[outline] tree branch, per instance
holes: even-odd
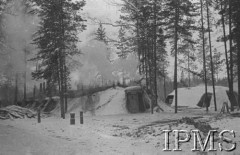
[[[128,0],[121,0],[123,1],[130,6],[131,6],[132,10],[133,10],[138,13],[140,13],[140,10],[135,6],[133,5],[135,4],[131,4],[133,3],[126,1]]]
[[[136,25],[132,24],[125,24],[127,23],[121,24],[122,23],[116,24],[105,22],[104,22],[96,18],[88,17],[90,20],[96,24],[100,24],[101,23],[103,25],[109,25],[115,27],[124,27],[133,26],[133,27]]]

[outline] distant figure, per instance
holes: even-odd
[[[2,108],[2,101],[0,99],[0,108]]]

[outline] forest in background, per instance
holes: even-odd
[[[120,74],[121,79],[109,80],[106,79],[107,82],[94,83],[86,85],[79,83],[78,89],[81,90],[85,87],[93,89],[115,85],[130,85],[139,84],[140,81],[144,81],[144,87],[151,97],[152,103],[156,106],[159,99],[164,100],[166,94],[180,87],[189,87],[204,83],[205,85],[205,93],[207,93],[207,85],[223,85],[229,87],[230,96],[233,96],[233,83],[238,80],[240,67],[239,61],[240,55],[239,25],[240,3],[238,0],[142,0],[122,0],[121,3],[113,2],[116,5],[120,7],[121,14],[118,21],[113,23],[90,17],[84,18],[82,11],[87,2],[83,0],[79,1],[53,0],[6,0],[0,2],[0,21],[1,27],[0,32],[1,66],[1,101],[7,104],[15,104],[18,100],[25,101],[32,96],[34,99],[38,91],[42,92],[39,83],[43,83],[44,91],[47,96],[59,95],[62,109],[62,118],[67,107],[67,97],[70,90],[71,73],[76,65],[81,68],[81,64],[73,58],[83,54],[78,45],[81,41],[78,35],[87,29],[86,22],[90,20],[99,26],[94,33],[94,40],[102,42],[108,48],[113,47],[118,58],[124,60],[129,58],[129,55],[136,55],[138,64],[136,70],[138,77],[133,78],[123,71]],[[118,28],[118,34],[116,38],[107,35],[106,25]],[[169,74],[167,69],[170,65],[170,56],[174,59],[173,63],[174,71],[173,77]],[[27,86],[32,83],[31,91],[27,92]],[[15,20],[19,13],[22,17],[20,21]],[[220,49],[213,44],[220,45]],[[14,26],[22,26],[17,29]],[[240,95],[237,102],[240,103]],[[234,97],[230,97],[232,103]],[[34,80],[40,81],[36,84]],[[177,96],[177,90],[174,95]],[[212,95],[215,96],[215,90]],[[177,105],[177,99],[174,104]],[[228,76],[220,76],[226,74]]]

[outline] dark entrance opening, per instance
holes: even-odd
[[[127,108],[130,113],[135,113],[139,112],[138,95],[137,94],[129,93],[127,95]]]
[[[212,97],[212,93],[209,93],[208,91],[207,95],[204,93],[201,98],[197,105],[197,106],[202,107],[207,107],[205,106],[209,107],[210,106],[210,102]],[[206,101],[205,99],[206,97]]]
[[[171,105],[173,102],[174,95],[168,95],[165,101],[165,103],[168,103],[166,104]]]
[[[146,108],[143,100],[143,93],[141,87],[130,87],[125,90],[127,102],[126,105],[127,108],[130,113],[134,113],[145,112]]]
[[[233,103],[233,106],[238,106],[238,102],[237,99],[238,101],[238,96],[237,92],[233,92],[233,94],[232,98],[229,92],[229,90],[226,91],[226,92],[228,96],[228,98],[232,105]]]

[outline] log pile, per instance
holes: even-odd
[[[34,118],[36,115],[37,114],[33,111],[29,109],[13,105],[9,106],[3,108],[0,108],[0,119],[14,119],[21,118],[19,119],[28,118]]]

